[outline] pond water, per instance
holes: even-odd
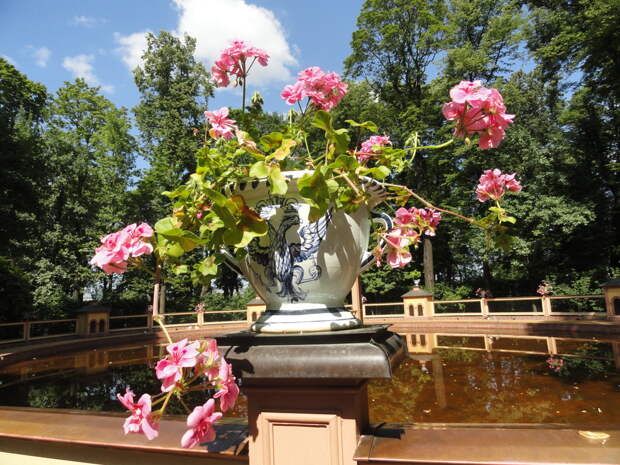
[[[405,334],[409,355],[398,368],[391,380],[372,380],[369,385],[370,422],[402,423],[425,422],[460,423],[552,423],[606,426],[620,426],[620,340],[605,340],[565,338],[438,334]],[[52,357],[41,357],[0,368],[0,405],[108,411],[124,411],[115,396],[129,386],[137,393],[158,393],[160,384],[154,375],[153,366],[165,353],[164,346],[143,344],[80,352]],[[226,416],[243,417],[248,413],[245,398],[240,396],[239,402]],[[204,402],[206,392],[193,392],[190,401],[193,405]],[[184,413],[183,407],[172,401],[169,413]]]

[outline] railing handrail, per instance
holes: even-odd
[[[29,323],[30,325],[39,324],[49,324],[53,323],[70,322],[77,322],[77,318],[73,318],[73,319],[50,320],[25,321],[21,323]]]
[[[373,306],[401,306],[404,304],[401,300],[400,302],[396,302],[390,303],[392,302],[384,303],[368,303],[363,304],[364,307]]]
[[[551,296],[547,296],[548,298],[553,300],[564,299],[577,299],[598,298],[605,298],[604,294],[591,294],[589,295],[571,295],[563,296],[565,295]]]

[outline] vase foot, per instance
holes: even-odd
[[[251,327],[251,332],[264,333],[294,333],[311,332],[334,331],[356,328],[362,325],[361,321],[354,317],[351,312],[342,308],[324,308],[322,309],[298,310],[269,310],[263,313],[260,317]]]

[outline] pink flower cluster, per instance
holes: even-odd
[[[454,136],[462,138],[475,134],[479,134],[479,147],[483,149],[495,148],[499,145],[505,136],[505,130],[512,121],[515,115],[507,114],[502,95],[494,88],[489,89],[482,86],[480,81],[462,81],[456,86],[451,89],[450,94],[452,101],[443,105],[443,113],[446,119],[457,121]]]
[[[564,361],[561,359],[557,359],[553,357],[549,357],[546,361],[547,364],[549,368],[557,373],[561,371],[564,365]]]
[[[229,110],[227,107],[221,107],[220,109],[212,111],[205,111],[204,114],[212,128],[210,132],[213,138],[223,137],[230,140],[233,136],[233,132],[238,129],[235,123],[236,121],[228,118]]]
[[[98,267],[108,274],[117,273],[122,274],[127,270],[128,260],[131,258],[136,258],[153,252],[153,245],[146,240],[152,237],[154,233],[152,228],[146,222],[139,225],[132,224],[119,231],[107,235],[100,239],[102,245],[95,250],[95,254],[89,263]]]
[[[553,291],[553,286],[546,282],[542,282],[539,286],[537,290],[537,293],[542,296],[550,295]]]
[[[363,162],[369,159],[373,155],[380,153],[380,151],[375,149],[377,147],[383,147],[387,145],[393,145],[388,136],[371,136],[370,138],[362,143],[360,150],[356,152],[356,156],[359,162]]]
[[[346,93],[348,87],[346,83],[342,82],[338,74],[332,72],[326,73],[318,67],[310,67],[299,73],[299,77],[296,83],[292,85],[286,85],[280,96],[288,103],[292,105],[307,97],[314,106],[325,111],[329,111],[337,105]]]
[[[261,66],[266,66],[270,57],[265,51],[249,45],[242,41],[237,40],[232,42],[231,47],[224,49],[212,68],[212,74],[214,79],[219,87],[225,87],[229,85],[231,76],[233,76],[235,86],[240,83],[241,80],[245,79],[254,62],[258,61]],[[252,61],[248,63],[251,58]]]
[[[169,396],[176,394],[181,395],[189,390],[193,381],[206,377],[212,388],[218,390],[213,397],[219,399],[220,411],[226,411],[235,405],[239,392],[235,377],[232,373],[232,367],[219,355],[216,340],[210,339],[201,344],[197,341],[190,342],[186,339],[166,346],[168,355],[157,363],[155,369],[157,378],[162,380],[161,395]],[[124,429],[125,433],[143,433],[150,440],[157,436],[159,427],[158,419],[163,413],[163,408],[154,415],[151,412],[151,398],[147,393],[142,396],[136,405],[133,401],[133,394],[128,387],[125,396],[117,395],[122,404],[130,411],[131,415],[125,422]],[[222,412],[215,412],[215,399],[209,399],[204,405],[196,407],[187,419],[188,429],[181,439],[181,447],[190,448],[204,442],[212,441],[215,437],[214,423],[222,417]]]
[[[498,169],[491,170],[485,170],[479,179],[479,183],[476,189],[476,196],[479,201],[482,202],[489,200],[499,201],[506,191],[519,192],[522,188],[521,184],[516,179],[516,174],[504,174]]]
[[[386,244],[387,256],[387,262],[393,268],[404,267],[411,261],[412,256],[409,250],[410,245],[417,246],[423,234],[434,236],[435,230],[441,219],[441,213],[431,209],[417,208],[413,207],[409,209],[403,208],[399,208],[395,213],[394,224],[397,225],[382,236]],[[381,259],[384,251],[379,247],[373,252],[377,266],[381,266]]]

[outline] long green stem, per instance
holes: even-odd
[[[166,396],[164,402],[164,403],[160,409],[159,408],[159,412],[163,415],[163,413],[164,413],[168,403],[174,391],[170,391]]]
[[[427,207],[449,215],[454,216],[469,223],[485,229],[484,225],[477,221],[473,218],[467,217],[452,211],[438,207],[426,200],[410,189],[404,186],[395,184],[383,183],[384,187],[394,187],[399,189],[403,189],[407,191],[409,195],[415,198],[422,203]]]
[[[242,115],[245,115],[246,99],[246,79],[244,76],[243,80],[242,91]]]
[[[160,315],[156,320],[159,325],[163,331],[167,339],[170,344],[173,344],[173,342],[162,320],[163,319]]]
[[[423,149],[438,149],[446,147],[452,144],[452,143],[456,140],[453,138],[444,143],[435,145],[423,146],[409,147],[403,148],[403,150],[408,151],[415,151]]]

